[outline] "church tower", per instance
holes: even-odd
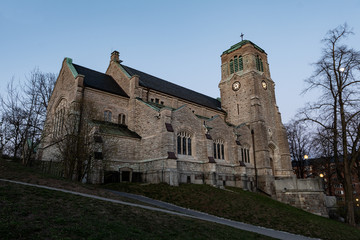
[[[232,46],[221,55],[221,80],[219,84],[222,108],[227,112],[226,121],[236,126],[243,124],[249,126],[252,135],[253,151],[254,149],[252,163],[255,169],[258,180],[259,187],[270,193],[272,188],[271,183],[275,177],[290,177],[292,174],[289,148],[285,129],[281,121],[281,116],[276,104],[275,93],[275,84],[271,78],[267,56],[266,52],[261,48],[252,42],[247,40],[244,40]]]

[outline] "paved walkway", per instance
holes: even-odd
[[[280,231],[275,230],[252,225],[240,222],[238,222],[218,217],[204,213],[188,209],[183,208],[175,205],[152,199],[146,197],[133,194],[126,193],[108,190],[119,195],[125,197],[138,200],[158,207],[153,207],[144,205],[131,203],[107,198],[101,197],[94,195],[76,192],[62,189],[50,187],[42,185],[33,184],[10,180],[4,179],[0,179],[0,181],[8,182],[18,184],[46,189],[51,190],[58,191],[81,196],[105,201],[141,208],[154,211],[163,212],[169,214],[193,218],[216,223],[233,227],[239,229],[264,235],[279,239],[290,240],[309,240],[315,238],[310,238],[302,236]]]

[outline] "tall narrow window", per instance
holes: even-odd
[[[181,154],[181,144],[182,146],[181,136],[178,135],[177,138],[177,149],[178,149],[177,153],[180,154]]]
[[[263,63],[260,57],[257,55],[256,58],[256,69],[259,71],[263,72],[264,71],[263,67]]]
[[[250,163],[250,153],[248,148],[241,148],[241,161],[248,163]]]
[[[54,121],[53,130],[54,136],[57,136],[63,134],[64,130],[66,130],[65,127],[65,121],[66,115],[65,117],[66,112],[65,108],[65,104],[63,101],[57,108],[55,113],[54,116]]]
[[[244,151],[244,162],[247,162],[247,152],[245,148]]]
[[[183,151],[183,155],[186,155],[186,138],[184,138],[186,137],[182,138],[182,143]]]
[[[224,146],[225,145],[221,144],[221,159],[224,159]]]
[[[192,155],[192,141],[191,136],[189,133],[185,132],[179,132],[177,136],[177,152],[178,154],[187,155]]]
[[[188,138],[188,149],[187,147],[188,151],[188,155],[192,155],[191,148],[191,138]]]
[[[231,60],[230,63],[230,72],[231,74],[234,73],[234,67],[233,60]]]
[[[239,71],[242,71],[243,69],[243,60],[242,56],[239,56]]]
[[[118,115],[118,124],[126,125],[126,118],[125,114],[122,113]]]
[[[234,58],[234,60],[235,72],[239,71],[238,70],[238,59],[236,55]]]
[[[216,157],[216,151],[217,153],[216,148],[216,144],[214,141],[213,146],[213,155],[215,159]]]
[[[105,111],[104,112],[104,121],[111,122],[112,116],[112,115],[111,111],[107,110]]]
[[[224,143],[223,140],[219,139],[215,139],[217,140],[214,140],[213,146],[214,156],[215,159],[225,159]]]
[[[256,56],[256,61],[255,59],[256,63],[256,68],[259,72],[260,71],[260,67],[259,56]]]

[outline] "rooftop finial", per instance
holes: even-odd
[[[243,41],[244,34],[242,32],[240,36],[241,37],[241,41]]]

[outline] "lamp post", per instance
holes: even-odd
[[[320,172],[319,176],[321,179],[322,187],[326,195],[325,183],[325,179],[324,178],[325,174],[321,173]]]
[[[306,162],[309,157],[309,156],[305,154],[303,158],[304,158],[303,168],[306,169],[306,178],[307,178],[309,174],[308,173],[308,168],[306,166],[307,163]]]

